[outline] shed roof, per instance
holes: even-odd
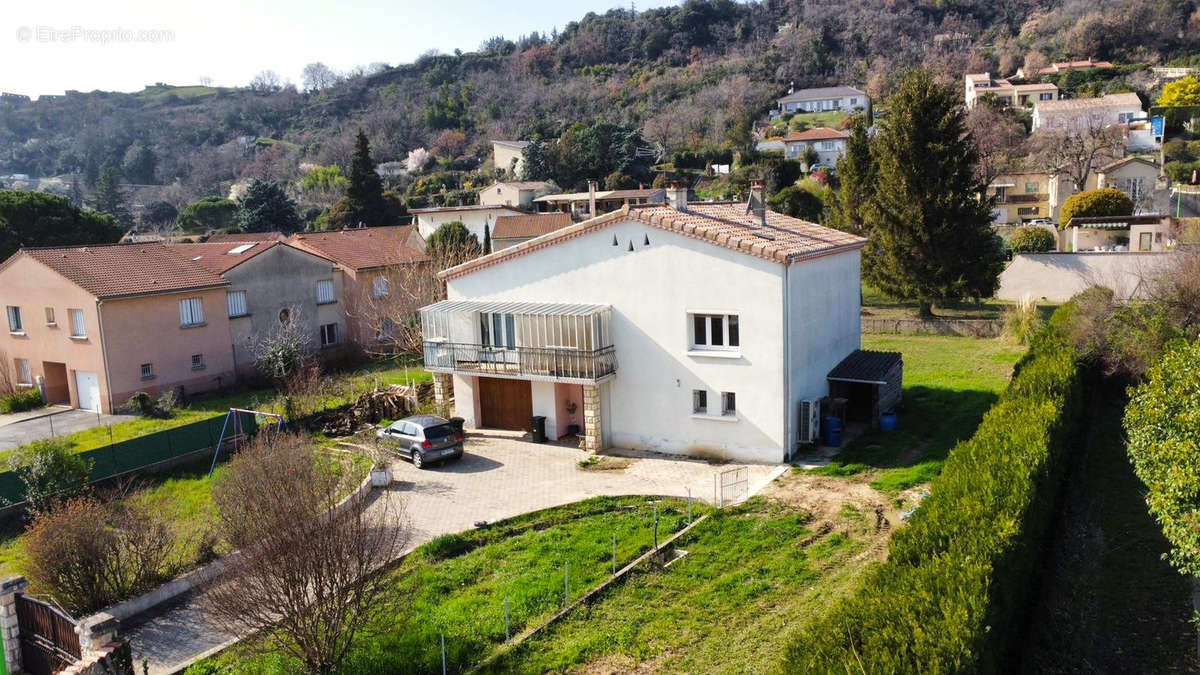
[[[896,365],[902,365],[902,354],[898,352],[871,351],[858,349],[852,352],[828,373],[827,379],[837,381],[883,384],[888,384],[887,376]]]

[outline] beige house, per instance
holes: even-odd
[[[1057,180],[1048,173],[1040,171],[1005,173],[993,179],[988,189],[988,195],[996,198],[993,214],[993,223],[997,225],[1018,225],[1033,220],[1052,219],[1056,205],[1051,201],[1051,192]]]
[[[1175,226],[1172,217],[1155,214],[1120,217],[1073,217],[1060,234],[1059,250],[1075,252],[1166,252],[1174,249],[1176,244]]]
[[[1057,224],[1063,203],[1076,192],[1072,180],[1064,173],[1053,173],[1042,171],[1026,171],[1003,174],[992,180],[987,193],[998,197],[992,218],[995,225],[1019,225],[1033,220],[1048,219]],[[1135,213],[1147,213],[1156,210],[1152,195],[1161,170],[1157,163],[1138,157],[1126,157],[1100,167],[1090,173],[1085,186],[1087,190],[1115,187],[1130,196],[1135,206]]]
[[[1102,167],[1089,178],[1089,182],[1094,184],[1095,189],[1110,188],[1119,189],[1130,197],[1135,207],[1134,214],[1154,212],[1153,193],[1160,174],[1160,166],[1156,163],[1140,157],[1131,156],[1113,162]]]
[[[1144,117],[1141,100],[1135,93],[1110,94],[1094,98],[1086,98],[1038,101],[1034,106],[1032,121],[1032,130],[1036,132],[1041,129],[1064,130],[1106,127],[1121,125],[1127,126],[1136,119]]]
[[[533,199],[538,196],[556,191],[557,187],[550,183],[542,181],[528,181],[524,182],[497,182],[479,191],[479,205],[515,207],[525,209],[533,209]]]
[[[218,389],[235,381],[234,360],[225,305],[228,281],[160,244],[127,244],[123,245],[22,249],[0,265],[0,301],[6,306],[7,334],[0,338],[0,348],[20,387],[41,387],[46,401],[110,414],[136,392],[156,393],[173,388],[186,395]]]
[[[1037,103],[1058,100],[1060,90],[1052,83],[1035,83],[1017,84],[1003,78],[993,78],[990,73],[965,74],[965,104],[970,109],[982,96],[992,96],[997,103],[1006,106],[1028,107]]]
[[[524,162],[523,151],[530,143],[526,141],[512,140],[493,140],[493,161],[496,169],[505,171],[514,176],[520,176]]]
[[[534,203],[537,210],[542,213],[555,212],[567,213],[578,220],[611,212],[627,206],[650,204],[661,204],[666,202],[666,190],[659,188],[646,188],[615,190],[596,190],[595,182],[589,182],[589,190],[585,192],[551,194],[535,198]]]

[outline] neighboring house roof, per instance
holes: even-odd
[[[502,210],[515,214],[520,212],[512,208],[499,205],[477,205],[431,207],[408,209],[411,214],[428,214],[446,212],[458,212],[481,211]],[[369,229],[381,229],[379,228],[366,228]]]
[[[587,200],[593,195],[587,192],[577,192],[573,193],[563,193],[544,195],[536,198],[532,201],[539,202],[569,202]],[[601,191],[599,190],[594,192],[594,197],[599,200],[607,198],[615,191]]]
[[[514,140],[492,140],[491,142],[495,145],[499,145],[509,147],[515,149],[522,149],[526,147],[530,144],[528,141]]]
[[[227,233],[213,235],[207,239],[205,243],[224,242],[266,242],[270,241],[279,242],[285,241],[288,237],[281,232],[273,231],[267,232]]]
[[[0,267],[5,267],[20,256],[27,256],[45,265],[99,299],[202,289],[224,286],[229,283],[213,271],[180,256],[169,247],[159,243],[141,243],[91,246],[21,249]]]
[[[551,183],[543,181],[523,181],[519,182],[509,181],[499,181],[483,189],[486,190],[500,186],[504,186],[523,191],[528,190],[537,190],[551,188],[555,187]]]
[[[448,269],[439,274],[444,278],[453,278],[595,231],[611,224],[633,220],[687,237],[707,241],[712,244],[776,262],[785,263],[862,248],[866,240],[861,237],[770,211],[766,212],[767,225],[763,226],[759,217],[749,212],[745,203],[710,203],[690,203],[683,212],[665,204],[630,206],[572,225]]]
[[[1116,94],[1109,94],[1101,97],[1091,98],[1064,99],[1049,101],[1040,101],[1036,103],[1037,110],[1041,112],[1062,112],[1084,110],[1095,108],[1133,105],[1141,108],[1141,100],[1134,92]]]
[[[360,270],[428,261],[428,257],[420,250],[408,244],[413,233],[412,226],[390,226],[386,227],[363,228],[324,232],[305,233],[294,235],[287,243],[331,260],[350,269]]]
[[[203,243],[179,244],[169,247],[183,257],[218,274],[223,274],[234,267],[280,244],[274,241],[260,242],[249,241],[237,242],[209,242]]]
[[[491,236],[495,239],[506,239],[531,238],[543,235],[572,224],[572,219],[570,214],[560,212],[536,215],[504,216],[497,217]]]
[[[791,142],[811,141],[826,140],[845,139],[849,138],[849,134],[845,132],[827,127],[817,127],[800,132],[792,132],[782,140],[786,143]]]
[[[661,188],[642,188],[638,189],[632,189],[616,190],[609,192],[604,199],[625,199],[652,198],[658,196],[665,196],[665,189]]]
[[[1065,227],[1079,227],[1089,229],[1127,229],[1132,225],[1158,224],[1171,217],[1158,214],[1144,214],[1146,215],[1115,216],[1072,217]]]
[[[1099,167],[1098,172],[1106,172],[1114,170],[1129,163],[1138,162],[1157,169],[1159,165],[1155,162],[1146,159],[1142,157],[1133,156],[1129,156]]]
[[[898,365],[902,365],[902,354],[898,352],[887,352],[863,350],[859,349],[852,352],[828,373],[827,379],[836,381],[887,384],[887,375]]]
[[[803,101],[807,100],[837,98],[852,96],[866,96],[866,92],[849,86],[836,86],[834,87],[814,88],[797,90],[777,100],[778,103],[786,103]]]

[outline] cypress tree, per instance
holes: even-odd
[[[835,192],[831,213],[831,224],[838,229],[860,235],[865,235],[865,230],[862,209],[871,196],[874,183],[874,165],[872,160],[867,132],[868,124],[862,115],[856,115],[853,120],[847,145],[846,155],[837,162],[837,174],[840,188]]]
[[[908,74],[898,92],[889,101],[889,114],[871,147],[875,168],[874,193],[862,213],[869,234],[864,256],[864,276],[881,290],[895,297],[919,301],[921,317],[931,316],[935,301],[989,297],[995,292],[1003,263],[1002,243],[991,227],[992,199],[980,199],[986,188],[974,174],[977,152],[965,129],[965,114],[959,93],[949,86],[937,83],[928,71],[920,70]]]
[[[485,223],[482,254],[490,254],[492,251],[492,245],[490,231],[490,227],[488,223]]]
[[[357,226],[360,222],[367,226],[391,225],[388,209],[384,199],[383,182],[370,155],[369,142],[364,132],[360,128],[356,141],[356,147],[349,171],[349,183],[346,194],[349,219],[352,227]]]
[[[133,227],[133,218],[124,194],[119,185],[119,172],[116,166],[107,164],[100,169],[93,198],[95,205],[95,210],[113,216],[126,229]]]

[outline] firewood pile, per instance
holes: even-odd
[[[375,424],[385,419],[397,419],[410,415],[417,407],[420,394],[420,384],[417,388],[400,385],[392,385],[388,387],[363,393],[353,404],[343,409],[316,415],[307,426],[314,431],[319,431],[329,437],[338,437],[351,435],[368,425]]]

